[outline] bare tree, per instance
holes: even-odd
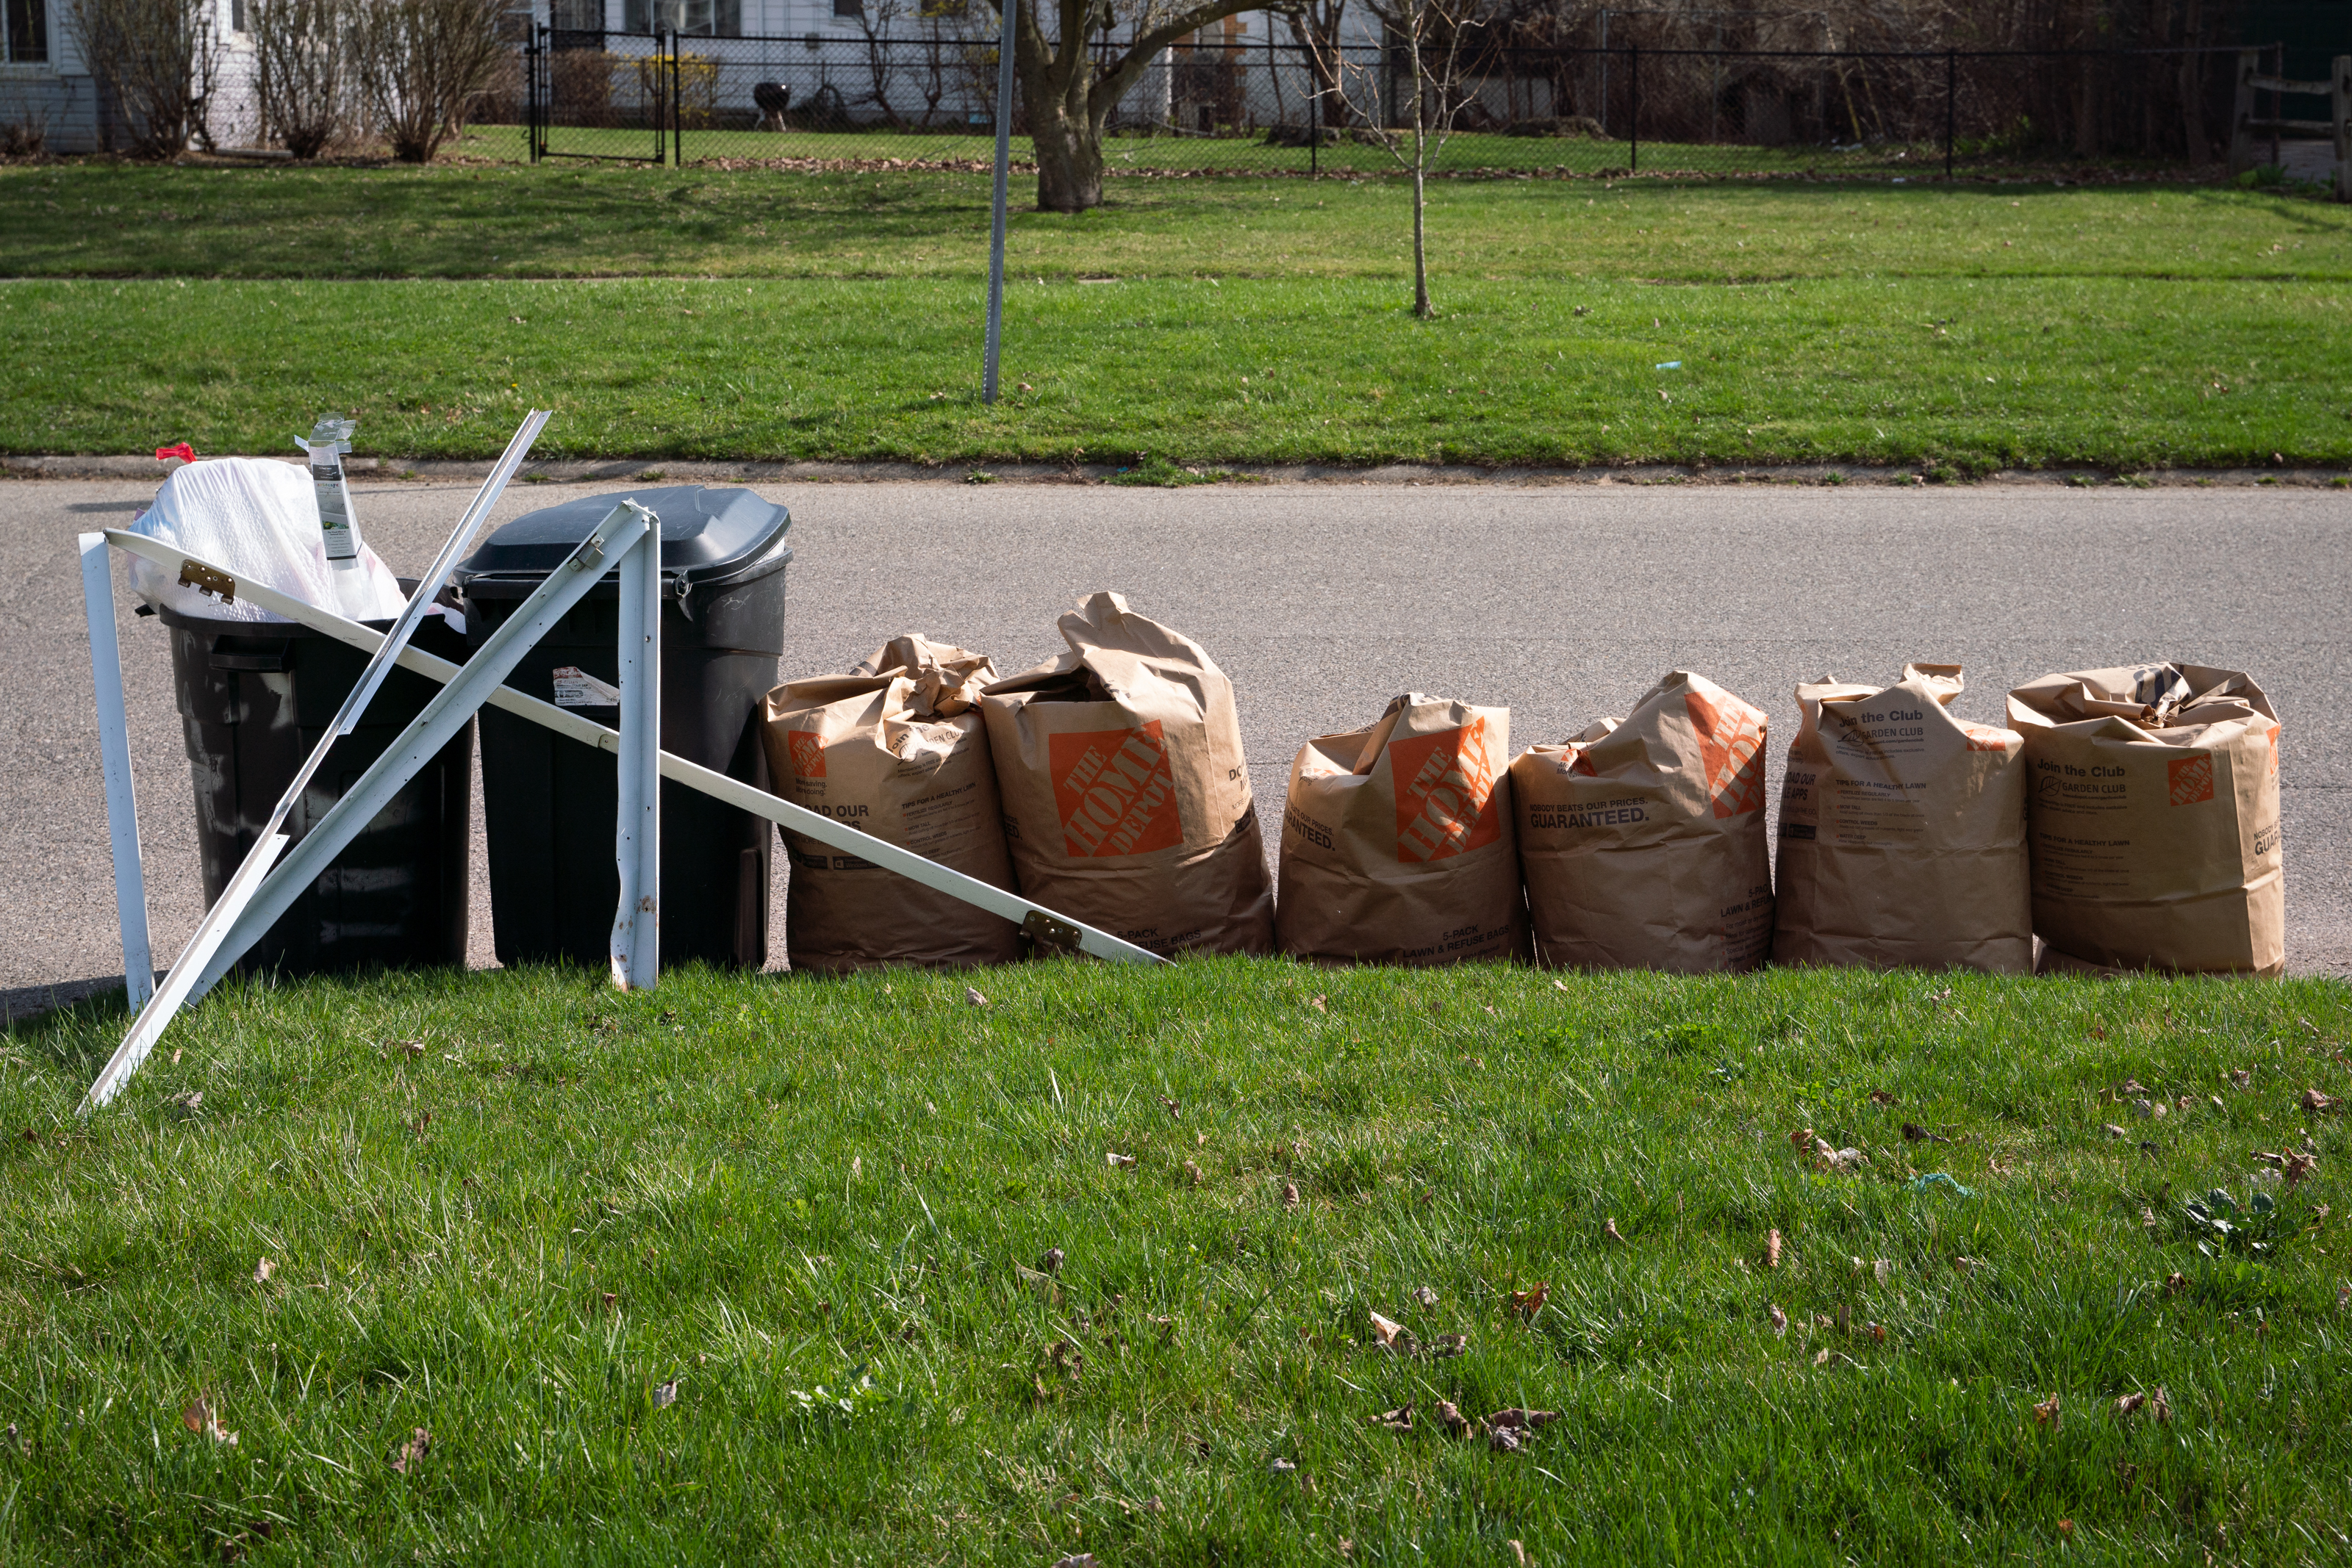
[[[1038,169],[1038,208],[1070,214],[1099,206],[1103,201],[1103,131],[1122,98],[1162,51],[1202,27],[1241,13],[1268,9],[1265,0],[1023,0],[1016,16],[1014,64]],[[1055,29],[1049,37],[1039,12],[1050,6]],[[1118,45],[1110,35],[1123,26],[1129,41]]]
[[[1286,17],[1293,38],[1303,49],[1316,96],[1321,105],[1320,124],[1332,124],[1342,106],[1336,72],[1347,0],[1304,0]]]
[[[287,150],[299,159],[311,160],[347,136],[356,118],[349,0],[249,0],[262,117]]]
[[[890,102],[887,84],[891,69],[892,26],[908,14],[904,0],[866,0],[858,6],[855,18],[864,37],[871,85],[870,100],[892,130],[903,128],[903,121]]]
[[[137,152],[165,159],[184,152],[192,137],[211,144],[204,110],[217,83],[221,52],[210,0],[68,0],[68,9],[92,72],[119,106]]]
[[[1326,56],[1328,73],[1342,108],[1371,129],[1364,134],[1411,175],[1415,316],[1425,319],[1434,315],[1428,288],[1425,236],[1425,183],[1427,172],[1452,134],[1457,116],[1467,99],[1463,57],[1466,34],[1486,19],[1488,0],[1368,0],[1369,7],[1383,25],[1389,49],[1402,48],[1412,85],[1408,100],[1394,107],[1403,111],[1404,126],[1392,126],[1380,111],[1379,81],[1383,66],[1346,62],[1335,43],[1314,46]]]
[[[404,162],[429,162],[443,144],[462,130],[467,109],[493,81],[503,48],[496,29],[507,0],[355,0],[354,29],[363,93],[371,111],[381,122],[395,156]]]
[[[925,64],[918,89],[925,103],[920,125],[929,130],[950,87],[950,76],[942,50],[950,36],[959,53],[965,47],[963,21],[968,9],[963,0],[922,0],[918,12],[923,35]]]

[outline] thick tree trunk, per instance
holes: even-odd
[[[1102,204],[1104,164],[1099,129],[1084,119],[1072,119],[1052,105],[1040,113],[1033,105],[1032,131],[1038,170],[1037,209],[1070,214],[1092,209]]]

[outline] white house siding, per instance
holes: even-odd
[[[536,0],[538,22],[578,30],[593,17],[607,30],[602,46],[615,56],[648,55],[657,47],[644,32],[653,18],[686,16],[698,26],[686,29],[685,51],[719,60],[718,109],[726,116],[750,119],[752,85],[771,79],[791,87],[797,108],[827,84],[841,91],[853,120],[870,122],[887,118],[874,101],[875,84],[866,54],[866,36],[856,16],[835,16],[833,0]],[[1171,88],[1186,64],[1220,66],[1219,77],[1240,89],[1224,95],[1228,110],[1237,103],[1253,125],[1305,120],[1312,81],[1286,24],[1263,13],[1245,13],[1213,25],[1160,57],[1124,96],[1115,123],[1139,126],[1166,124],[1173,115],[1189,122],[1207,106],[1175,102]],[[885,78],[884,92],[898,118],[913,122],[926,116],[928,68],[918,47],[936,34],[919,16],[919,0],[908,0],[908,14],[893,20],[888,37],[896,60]],[[992,84],[976,85],[952,79],[930,116],[933,127],[989,121]],[[945,47],[992,48],[997,19],[985,0],[967,0],[970,11],[960,39]],[[635,110],[635,83],[629,73],[617,73],[612,100],[615,109]],[[1372,43],[1378,35],[1350,12],[1349,43]],[[1233,115],[1211,113],[1207,118],[1231,128]]]
[[[100,97],[83,55],[67,0],[46,0],[49,59],[42,64],[0,63],[0,123],[28,120],[44,127],[47,150],[59,153],[100,151],[110,140],[119,145],[123,139],[119,127],[102,126]],[[224,50],[207,122],[215,144],[226,146],[252,145],[260,130],[250,37],[232,28],[234,0],[214,0]]]

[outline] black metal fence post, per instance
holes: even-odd
[[[2274,87],[2272,93],[2272,166],[2278,166],[2284,162],[2281,143],[2284,109],[2282,92]],[[2283,78],[2284,74],[2284,41],[2273,44],[2273,79]]]
[[[1639,131],[1641,102],[1641,46],[1633,45],[1630,54],[1629,172],[1638,172]]]
[[[536,163],[543,160],[546,154],[548,120],[551,117],[551,68],[549,51],[551,42],[549,26],[540,26],[535,28],[534,58],[527,62],[530,104],[527,132],[530,150],[530,162]]]
[[[1309,120],[1310,180],[1319,179],[1320,112],[1321,92],[1313,60],[1307,59]]]
[[[671,161],[674,167],[683,168],[683,115],[682,87],[683,70],[682,49],[677,33],[674,27],[671,32],[670,80],[671,117]]]
[[[1945,174],[1948,182],[1954,178],[1955,160],[1956,105],[1956,50],[1947,49],[1947,91],[1945,137]]]

